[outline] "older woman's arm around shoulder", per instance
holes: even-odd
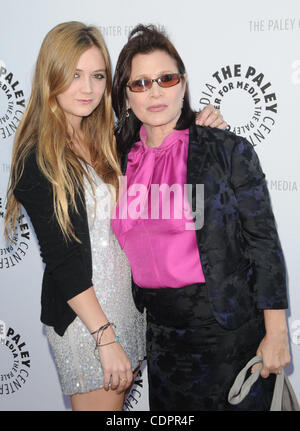
[[[225,129],[228,125],[226,121],[224,121],[223,117],[220,111],[220,110],[214,108],[214,106],[210,104],[210,105],[205,106],[205,108],[196,114],[196,119],[195,121],[197,125],[202,126],[208,126],[212,128],[214,128]]]

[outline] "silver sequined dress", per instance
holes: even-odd
[[[115,332],[119,336],[120,342],[128,357],[134,370],[145,356],[145,316],[136,309],[133,301],[131,289],[131,272],[129,263],[111,228],[109,213],[110,204],[108,200],[109,194],[107,187],[90,167],[90,173],[94,180],[94,187],[95,199],[90,184],[85,180],[86,191],[85,195],[92,251],[93,271],[93,285],[99,302],[108,320],[116,325]],[[104,377],[100,362],[94,355],[95,343],[94,339],[80,319],[76,317],[74,321],[70,324],[62,337],[55,333],[53,327],[46,326],[46,334],[53,352],[60,379],[62,390],[65,395],[88,392],[103,387]]]

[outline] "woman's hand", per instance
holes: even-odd
[[[213,105],[208,105],[196,115],[196,124],[202,126],[206,126],[223,129],[227,127],[228,125],[224,120],[219,110],[215,109]]]
[[[104,375],[104,388],[107,392],[111,381],[111,389],[119,393],[126,391],[132,383],[133,375],[131,368],[131,364],[127,356],[119,342],[114,342],[114,343],[98,347],[99,357]],[[101,344],[105,344],[111,342],[115,337],[113,330],[109,327],[101,339]]]
[[[266,335],[262,340],[257,350],[257,355],[261,355],[263,364],[260,374],[263,378],[267,378],[271,372],[276,374],[282,371],[290,362],[290,355],[288,337],[288,332],[285,319],[285,310],[264,310],[265,317]],[[257,364],[252,367],[252,373],[259,365]]]
[[[99,303],[92,285],[90,288],[70,299],[68,303],[93,335],[95,342],[102,344],[113,343],[98,348],[99,356],[104,375],[104,386],[105,390],[109,389],[110,379],[111,381],[111,389],[116,390],[120,393],[126,390],[132,383],[133,376],[130,362],[120,343],[114,342],[115,338],[115,334],[112,326],[107,327],[101,335],[95,328],[99,328],[107,324],[108,320]]]
[[[261,342],[256,353],[262,357],[263,365],[260,374],[263,378],[267,378],[271,372],[276,374],[280,372],[289,364],[290,360],[290,355],[289,351],[288,338],[287,334],[274,334],[270,335],[266,335]]]

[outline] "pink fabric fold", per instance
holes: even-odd
[[[205,281],[196,240],[195,230],[187,230],[186,225],[191,223],[192,217],[184,186],[186,182],[186,167],[188,150],[189,130],[175,130],[165,138],[160,147],[151,148],[146,145],[146,131],[143,125],[140,131],[140,141],[135,143],[128,156],[127,168],[121,195],[116,211],[116,216],[112,221],[112,227],[131,265],[133,276],[135,283],[141,287],[156,288],[170,287],[177,288],[191,284]]]

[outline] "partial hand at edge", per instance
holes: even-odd
[[[204,109],[197,113],[195,121],[197,125],[203,126],[207,126],[221,129],[225,129],[228,125],[224,120],[219,110],[215,109],[213,105],[207,105]]]
[[[112,344],[100,347],[98,347],[99,357],[104,375],[104,388],[107,392],[111,381],[111,389],[116,391],[118,393],[124,392],[132,383],[133,375],[130,362],[127,356],[120,343],[117,342]]]

